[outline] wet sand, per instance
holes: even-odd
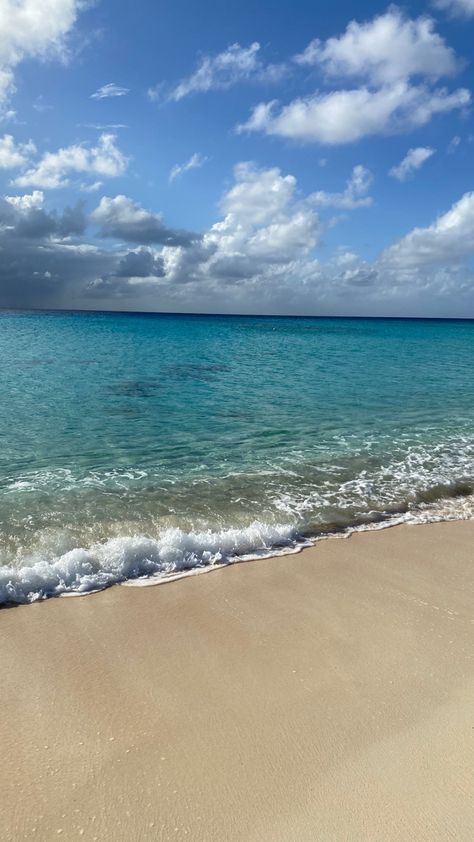
[[[474,521],[394,528],[325,541],[297,555],[246,563],[150,588],[117,587],[83,598],[59,599],[0,611],[1,715],[0,811],[2,840],[176,840],[260,842],[359,842],[400,840],[473,842],[474,828]]]

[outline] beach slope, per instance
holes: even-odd
[[[151,588],[117,587],[79,599],[60,599],[0,611],[1,703],[0,734],[2,753],[0,772],[2,839],[170,840],[187,838],[201,842],[324,842],[398,840],[471,842],[474,837],[474,521],[394,528],[325,541],[297,555],[257,561]]]

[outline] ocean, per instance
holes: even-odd
[[[328,535],[392,525],[474,516],[474,321],[244,317],[59,312],[53,313],[0,313],[1,400],[0,405],[0,603],[27,603],[53,595],[87,593],[118,582],[147,583],[244,559],[291,552]]]

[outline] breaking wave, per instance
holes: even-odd
[[[54,554],[40,551],[28,555],[11,564],[0,566],[0,604],[25,604],[55,596],[80,595],[101,590],[115,584],[150,584],[223,566],[234,562],[297,552],[304,547],[336,533],[347,537],[354,532],[384,528],[403,523],[426,523],[438,521],[474,518],[474,498],[472,485],[464,480],[450,485],[439,485],[416,494],[415,504],[403,502],[384,511],[374,511],[353,518],[351,522],[329,522],[311,526],[284,524],[272,525],[256,521],[247,527],[189,532],[176,528],[163,529],[156,538],[139,535],[118,537],[92,543],[89,547],[78,547]]]
[[[284,525],[270,526],[256,522],[246,528],[186,533],[179,529],[166,529],[155,539],[143,536],[120,537],[92,544],[89,548],[80,547],[72,549],[54,558],[47,559],[32,555],[24,559],[21,566],[0,566],[0,603],[29,603],[52,596],[87,593],[103,589],[113,584],[146,577],[153,580],[208,567],[227,564],[237,559],[261,557],[294,548],[299,540],[295,529]]]

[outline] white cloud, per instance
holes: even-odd
[[[340,37],[332,37],[323,43],[318,40],[312,41],[301,55],[295,58],[300,65],[319,65],[329,77],[357,77],[365,79],[374,85],[388,85],[417,76],[436,78],[454,74],[459,66],[454,52],[435,31],[435,20],[425,16],[412,20],[407,18],[398,7],[392,5],[387,12],[365,23],[351,22]]]
[[[474,249],[474,194],[468,194],[429,228],[415,230],[385,251],[379,260],[369,264],[349,249],[342,249],[323,266],[312,253],[319,241],[320,229],[318,217],[313,208],[314,196],[298,197],[296,179],[276,168],[260,169],[253,164],[243,163],[235,168],[234,183],[221,199],[222,216],[200,239],[187,247],[165,246],[162,250],[163,274],[160,278],[160,300],[193,301],[194,307],[251,312],[348,312],[381,314],[387,312],[440,314],[457,290],[462,297],[470,293],[469,272],[463,261]],[[320,194],[320,203],[340,202],[341,194]],[[354,176],[354,184],[366,185],[368,180],[364,167]],[[122,277],[120,288],[123,295],[127,286]]]
[[[0,200],[0,303],[4,306],[90,306],[223,312],[328,313],[434,315],[458,315],[474,313],[474,275],[466,260],[474,251],[474,193],[468,193],[429,227],[416,228],[385,251],[379,260],[369,263],[345,246],[322,264],[313,253],[319,241],[319,221],[310,197],[301,197],[294,177],[275,168],[262,169],[246,162],[235,167],[234,182],[221,199],[222,217],[201,237],[167,228],[159,214],[149,212],[125,196],[103,197],[92,216],[104,236],[135,244],[122,250],[115,242],[109,251],[78,238],[83,236],[86,220],[80,204],[61,212],[44,210],[41,190]]]
[[[278,81],[286,71],[284,65],[266,65],[259,59],[260,44],[255,42],[246,48],[237,43],[230,46],[222,52],[214,56],[203,56],[192,75],[180,81],[176,87],[169,93],[168,99],[178,101],[193,93],[222,89],[226,89],[239,82],[254,79],[260,81]],[[159,98],[162,86],[149,90],[149,96],[153,101]]]
[[[169,181],[171,182],[185,173],[190,170],[202,167],[208,160],[208,158],[195,152],[184,164],[180,165],[177,164],[173,166],[169,174]]]
[[[449,94],[445,89],[432,90],[424,86],[412,86],[403,81],[374,91],[364,87],[348,90],[339,90],[298,99],[278,110],[277,102],[262,103],[255,107],[248,121],[238,127],[237,131],[258,131],[271,135],[308,142],[316,142],[331,145],[353,142],[367,136],[401,133],[424,125],[435,115],[467,107],[470,102],[470,92],[461,88]]]
[[[449,154],[453,154],[454,153],[461,143],[461,139],[458,135],[454,135],[448,145],[447,149],[447,153]]]
[[[103,185],[102,181],[99,180],[92,183],[84,183],[80,185],[80,189],[84,192],[91,193],[96,191],[100,189]]]
[[[118,195],[114,198],[102,197],[99,205],[91,215],[91,219],[99,225],[133,225],[141,224],[145,222],[148,224],[152,221],[161,225],[161,216],[154,214],[142,208],[136,203],[129,198],[123,195]]]
[[[97,146],[74,145],[60,149],[56,152],[48,152],[44,154],[40,161],[32,166],[24,173],[16,178],[14,184],[22,187],[35,186],[47,189],[53,189],[68,186],[70,174],[85,174],[104,177],[115,177],[121,175],[125,172],[128,160],[115,144],[116,138],[111,134],[101,134]]]
[[[234,169],[234,182],[221,199],[222,217],[200,237],[179,242],[180,233],[166,227],[160,215],[151,213],[125,197],[103,198],[92,218],[101,226],[103,235],[141,244],[141,248],[119,256],[119,263],[94,286],[93,296],[118,297],[133,302],[135,296],[151,295],[149,306],[153,307],[153,290],[159,289],[159,301],[172,309],[185,308],[252,312],[342,312],[371,313],[398,312],[439,313],[457,290],[460,295],[469,295],[468,271],[462,262],[474,249],[474,193],[466,196],[431,226],[415,230],[385,251],[379,260],[369,264],[348,248],[342,248],[323,265],[312,254],[319,242],[320,226],[314,207],[315,196],[299,197],[295,176],[283,173],[277,168],[261,169],[251,163],[241,163]],[[352,198],[366,198],[370,174],[359,164],[348,183],[352,185]],[[340,204],[347,189],[339,194],[318,194],[321,205]]]
[[[2,111],[0,114],[0,122],[4,123],[8,122],[17,123],[17,112],[12,109]]]
[[[353,266],[359,262],[359,257],[355,253],[343,248],[339,252],[334,259],[335,264],[343,268],[346,268],[350,266]]]
[[[4,199],[20,211],[28,211],[32,209],[38,209],[42,207],[44,198],[43,191],[35,190],[30,194],[26,194],[18,196],[5,196]]]
[[[324,267],[326,277],[326,281],[332,278],[332,283],[339,293],[347,296],[348,290],[353,289],[371,288],[378,279],[377,268],[364,261],[356,254],[352,252],[343,250],[331,261]]]
[[[98,131],[115,131],[120,129],[129,128],[128,124],[120,123],[105,123],[107,124],[99,123],[78,123],[76,127],[91,129]]]
[[[108,83],[97,89],[94,93],[90,95],[90,98],[100,100],[106,98],[121,97],[126,95],[129,93],[129,89],[118,85],[114,83]]]
[[[28,58],[48,59],[52,57],[64,59],[66,52],[66,37],[72,28],[82,5],[81,0],[1,0],[0,9],[0,101],[5,100],[14,87],[14,70],[21,61]]]
[[[207,231],[200,242],[193,248],[164,249],[163,254],[167,279],[186,283],[192,281],[229,284],[250,283],[272,283],[272,279],[287,273],[309,255],[319,241],[319,218],[309,203],[296,199],[296,179],[291,175],[282,175],[278,168],[258,169],[253,163],[240,163],[234,169],[235,183],[222,198],[221,205],[224,217]]]
[[[291,175],[282,176],[279,168],[259,169],[254,164],[247,162],[236,164],[234,171],[234,177],[235,183],[224,195],[221,201],[221,208],[227,218],[232,220],[233,224],[248,226],[260,226],[266,224],[285,211],[295,193],[296,187],[296,178]]]
[[[158,103],[163,98],[165,98],[164,94],[166,83],[162,81],[153,86],[149,87],[147,91],[147,96],[150,101],[154,103]]]
[[[410,148],[406,155],[398,165],[392,167],[389,172],[389,175],[401,181],[405,180],[417,170],[434,154],[435,150],[429,147]]]
[[[432,224],[425,228],[415,228],[407,235],[386,250],[382,257],[384,263],[393,267],[405,269],[417,269],[435,264],[442,265],[456,264],[474,251],[474,191],[463,195],[461,199],[453,205],[449,211],[442,215]]]
[[[434,20],[425,16],[412,21],[393,5],[386,13],[364,23],[352,21],[342,35],[323,42],[315,40],[295,59],[299,65],[316,65],[336,87],[332,90],[317,91],[311,95],[297,98],[286,105],[281,105],[275,100],[257,105],[246,122],[238,127],[238,131],[256,131],[306,142],[337,144],[353,142],[367,136],[400,133],[425,125],[434,115],[466,107],[470,102],[470,92],[462,88],[451,92],[444,88],[433,88],[433,82],[441,77],[452,75],[462,67],[454,52],[436,32]],[[353,79],[359,80],[359,87],[350,85]]]
[[[323,191],[317,191],[310,196],[309,200],[316,205],[322,207],[329,207],[341,209],[353,209],[370,206],[373,200],[371,196],[367,195],[373,180],[372,174],[367,168],[362,165],[356,165],[353,169],[351,176],[347,182],[344,192],[334,193]]]
[[[440,9],[446,10],[454,16],[463,17],[470,17],[474,16],[474,0],[435,0],[434,5]]]
[[[37,150],[31,140],[25,144],[16,144],[13,136],[5,134],[0,140],[0,168],[6,169],[11,168],[18,168],[26,165],[31,155]]]

